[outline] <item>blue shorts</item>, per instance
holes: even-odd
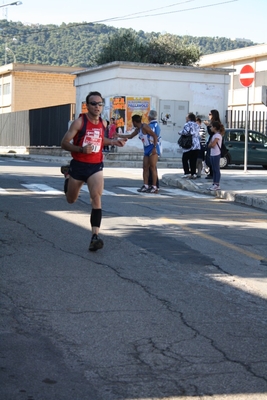
[[[150,156],[153,150],[154,146],[154,144],[150,144],[152,145],[145,146],[144,149],[144,156]],[[160,151],[158,143],[156,147],[156,151],[159,157],[160,154]]]
[[[73,179],[81,181],[87,182],[88,178],[94,174],[98,172],[103,170],[103,162],[99,163],[86,163],[82,162],[72,159],[70,163],[69,172],[69,174]]]

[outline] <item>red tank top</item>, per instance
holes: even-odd
[[[102,152],[103,144],[104,132],[105,128],[101,118],[99,119],[99,123],[96,125],[89,121],[85,114],[80,115],[83,119],[83,124],[81,128],[77,133],[73,139],[73,143],[74,145],[82,147],[90,143],[92,144],[93,148],[93,152],[89,154],[85,154],[76,152],[71,153],[72,157],[76,160],[81,162],[90,163],[99,163],[103,161],[103,156]]]

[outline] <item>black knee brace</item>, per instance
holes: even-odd
[[[90,222],[92,227],[100,227],[102,216],[102,209],[92,209],[91,213]]]
[[[69,178],[67,178],[66,180],[65,178],[64,187],[64,192],[66,195],[68,188],[68,184]]]

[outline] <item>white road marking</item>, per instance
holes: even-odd
[[[181,189],[169,188],[164,188],[164,191],[176,196],[184,196],[196,198],[206,198],[209,196],[204,194],[200,194],[193,192],[185,191]]]
[[[203,194],[199,194],[194,192],[185,191],[181,189],[175,188],[163,188],[165,189],[160,188],[159,192],[156,194],[141,192],[137,192],[138,187],[120,187],[118,188],[129,193],[149,198],[153,197],[158,198],[156,197],[163,198],[168,198],[176,196],[181,196],[195,198],[208,198],[208,196]],[[38,183],[32,184],[22,184],[22,186],[34,193],[39,193],[53,195],[60,195],[64,194],[63,190],[61,191],[47,185]],[[103,189],[103,196],[123,196],[123,194],[120,194]],[[82,192],[88,193],[88,189],[87,185],[83,185],[81,189]],[[0,194],[8,193],[8,190],[0,188]]]
[[[15,159],[13,159],[11,160],[17,163],[29,163],[29,160]]]
[[[60,191],[49,186],[44,184],[40,184],[36,183],[37,184],[22,184],[22,186],[35,193],[41,193],[57,195],[62,195],[64,191]]]
[[[162,198],[168,198],[172,196],[181,196],[197,198],[207,198],[207,195],[204,195],[192,192],[181,190],[183,189],[169,188],[163,188],[165,189],[160,188],[158,193],[156,194],[141,192],[137,192],[138,188],[130,187],[120,187],[120,189],[125,190],[138,195],[142,195],[148,197],[155,196],[159,196]]]
[[[103,195],[105,195],[116,196],[117,194],[113,192],[108,191],[104,189],[103,191]],[[87,185],[83,185],[85,186],[82,186],[81,190],[88,193],[89,191]]]
[[[136,195],[139,195],[147,197],[156,197],[160,196],[160,198],[166,198],[171,197],[169,196],[165,194],[165,195],[160,191],[157,193],[151,193],[139,192],[136,190],[140,188],[136,187],[118,187],[121,189],[132,193]]]

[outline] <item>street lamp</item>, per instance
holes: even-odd
[[[0,8],[8,6],[17,5],[17,6],[22,4],[22,2],[21,1],[17,1],[15,2],[9,3],[1,5],[0,4]]]
[[[10,48],[6,47],[5,48],[5,52],[6,52],[9,51],[13,54],[14,59],[14,63],[16,63],[16,58],[14,53]],[[6,53],[5,53],[5,57],[6,57]],[[5,59],[5,63],[6,65],[6,61]]]
[[[7,63],[7,52],[10,51],[13,55],[14,59],[14,63],[16,63],[16,57],[12,49],[9,48],[7,44],[7,40],[5,43],[5,66]],[[11,40],[14,42],[18,41],[17,40],[15,37]]]

